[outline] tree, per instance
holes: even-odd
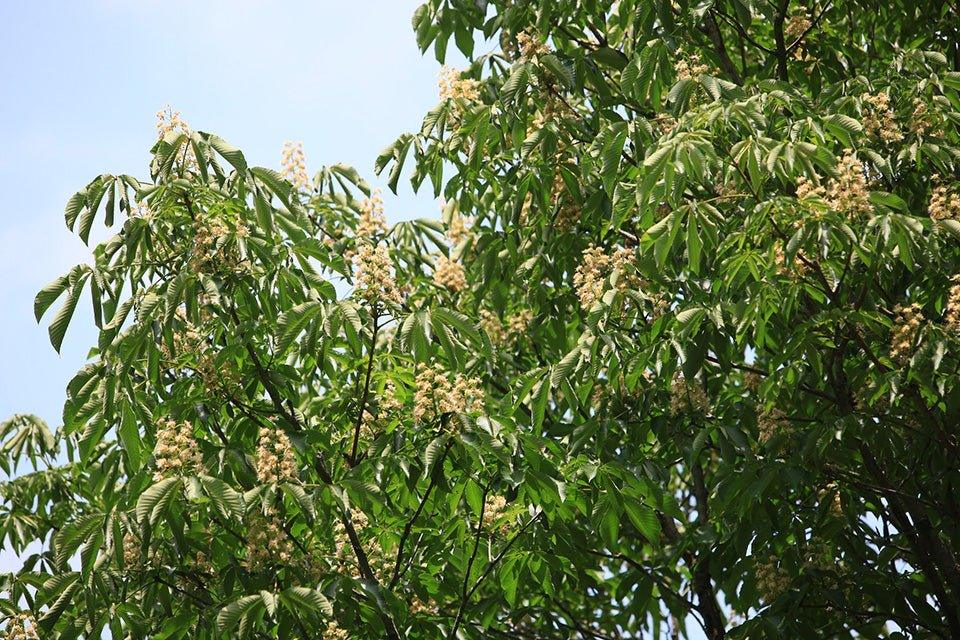
[[[27,457],[36,469],[4,483],[3,534],[16,551],[38,540],[44,548],[4,581],[12,637],[36,626],[46,637],[217,638],[323,638],[960,637],[960,522],[957,418],[960,413],[960,180],[960,45],[956,5],[834,0],[804,8],[787,0],[702,2],[429,0],[413,17],[417,41],[442,61],[451,40],[472,62],[467,71],[444,70],[440,102],[417,133],[402,135],[375,163],[395,190],[412,154],[411,182],[446,198],[442,219],[385,225],[381,202],[354,170],[335,164],[308,180],[298,148],[287,149],[285,174],[248,166],[240,150],[167,114],[146,183],[129,176],[99,176],[68,202],[66,221],[86,241],[95,216],[125,215],[122,231],[95,250],[95,264],[76,267],[37,295],[37,318],[65,296],[49,327],[57,349],[86,287],[101,338],[68,390],[61,430],[22,415],[3,424],[5,470]],[[473,55],[480,39],[499,41],[494,53]]]

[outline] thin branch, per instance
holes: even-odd
[[[462,595],[460,604],[455,618],[454,631],[451,635],[453,639],[456,630],[461,621],[463,613],[469,597],[468,592],[468,586],[474,563],[476,559],[479,549],[480,541],[483,531],[483,522],[486,511],[486,501],[490,486],[489,484],[484,487],[482,499],[481,510],[477,522],[473,548],[465,571],[462,589]]]
[[[357,462],[357,451],[363,419],[369,395],[369,390],[374,358],[376,341],[379,329],[378,318],[375,307],[372,312],[373,318],[373,326],[363,390],[360,402],[360,406],[355,425],[352,447],[349,459],[351,466],[355,466]]]
[[[395,587],[401,576],[401,567],[405,545],[415,523],[425,508],[428,499],[432,491],[435,487],[441,474],[440,471],[447,455],[452,445],[452,440],[448,440],[441,456],[435,464],[431,474],[431,479],[423,495],[415,512],[405,525],[399,543],[393,572],[389,587],[391,590]]]
[[[490,561],[481,575],[473,586],[465,596],[462,601],[452,629],[448,637],[449,640],[453,640],[462,620],[462,615],[469,600],[517,540],[543,513],[541,510],[531,517],[511,538],[497,555]]]

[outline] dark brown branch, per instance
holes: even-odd
[[[484,489],[481,506],[481,511],[478,517],[473,547],[464,575],[461,601],[455,618],[454,627],[454,631],[451,635],[451,639],[455,636],[455,632],[461,621],[463,613],[469,597],[468,592],[468,586],[474,563],[476,559],[479,549],[480,541],[483,531],[483,521],[486,510],[486,502],[489,489],[489,484]]]
[[[349,461],[352,467],[357,464],[357,451],[363,419],[369,395],[370,382],[373,366],[376,341],[379,329],[378,318],[375,307],[372,312],[373,318],[373,326],[363,389],[360,401],[360,406],[356,420],[353,439]]]
[[[785,42],[784,30],[784,26],[789,6],[789,0],[778,0],[777,13],[774,19],[773,27],[775,43],[775,55],[777,63],[777,77],[784,82],[788,81],[788,70],[787,65],[788,53]]]
[[[435,487],[441,475],[444,462],[452,445],[452,441],[448,440],[442,454],[435,464],[431,474],[431,479],[423,495],[415,512],[405,525],[399,543],[393,572],[391,580],[389,584],[390,590],[395,587],[401,576],[401,567],[405,546],[414,525],[417,520],[425,508],[427,502],[432,491]]]
[[[462,600],[454,625],[448,637],[451,640],[456,637],[456,633],[462,621],[462,615],[469,600],[493,570],[500,562],[506,553],[523,533],[542,515],[542,511],[538,511],[535,515],[530,518],[511,538],[494,558],[488,564],[479,578]]]
[[[742,84],[742,79],[740,74],[733,62],[728,53],[718,24],[712,12],[705,17],[702,30],[709,38],[719,59],[722,68],[731,81],[738,85]]]
[[[698,609],[703,617],[708,637],[712,640],[719,640],[725,637],[725,626],[722,613],[717,602],[709,567],[710,561],[710,555],[708,550],[704,550],[695,560],[695,565],[691,566],[693,586],[698,598]],[[708,493],[703,470],[697,460],[692,463],[692,474],[698,514],[697,525],[703,525],[709,521]]]

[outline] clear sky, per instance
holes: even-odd
[[[430,53],[421,57],[409,22],[417,0],[297,1],[237,0],[108,0],[14,1],[0,2],[0,77],[4,78],[0,112],[0,316],[0,419],[14,412],[35,412],[57,428],[66,383],[82,364],[88,348],[96,343],[89,306],[84,299],[68,331],[61,356],[48,343],[45,323],[38,327],[32,316],[32,299],[40,287],[90,256],[90,250],[63,226],[63,208],[69,196],[99,173],[128,173],[146,179],[149,148],[155,140],[155,112],[170,103],[194,129],[214,132],[244,150],[250,163],[277,167],[285,140],[303,140],[310,168],[342,161],[354,165],[370,180],[376,154],[402,132],[417,128],[424,113],[436,103],[438,65]],[[399,198],[386,197],[387,211],[392,219],[438,215],[438,207],[429,194],[414,196],[406,184]]]

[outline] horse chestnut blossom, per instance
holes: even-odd
[[[948,331],[960,333],[960,275],[954,275],[951,279],[952,284],[948,293],[944,314],[944,324]]]
[[[826,190],[826,202],[832,209],[849,217],[853,218],[869,214],[874,209],[869,199],[869,193],[863,165],[852,150],[846,149],[843,155],[837,158],[837,176],[829,180]]]
[[[1,633],[4,640],[39,640],[38,627],[36,619],[31,615],[27,613],[20,613],[12,615],[8,620],[6,628]]]
[[[915,344],[923,319],[922,309],[919,304],[913,303],[909,305],[897,305],[894,310],[894,324],[890,341],[890,357],[900,365],[906,364],[912,357],[915,351]]]
[[[387,246],[383,244],[375,245],[365,242],[359,245],[357,253],[353,256],[355,289],[356,293],[367,302],[371,304],[385,303],[399,305],[403,300],[403,295],[395,280],[392,263]]]
[[[684,376],[676,374],[670,386],[670,392],[669,411],[672,416],[679,416],[683,415],[696,416],[707,414],[710,408],[710,401],[701,384],[695,380],[687,380]]]
[[[633,251],[625,248],[618,248],[611,254],[606,253],[603,249],[592,245],[583,252],[582,261],[574,273],[573,283],[583,309],[588,310],[599,300],[607,289],[607,285],[610,277],[615,270],[620,274],[615,287],[619,290],[625,290],[638,283],[633,273],[635,255]]]
[[[193,434],[193,425],[187,421],[178,422],[171,419],[160,419],[158,423],[157,442],[153,452],[155,461],[154,481],[158,481],[168,477],[190,475],[199,471],[202,465],[202,459]]]
[[[434,270],[433,282],[437,285],[447,289],[454,293],[458,293],[467,287],[467,283],[464,269],[462,264],[457,261],[442,255],[437,258]]]
[[[955,189],[951,189],[947,185],[941,184],[934,187],[930,199],[928,206],[928,212],[930,217],[934,220],[960,219],[960,193]]]
[[[259,441],[256,454],[256,465],[257,477],[260,482],[266,484],[282,482],[299,483],[296,457],[292,445],[286,433],[274,424],[259,428]]]
[[[439,366],[428,366],[417,372],[414,400],[413,418],[417,424],[438,419],[441,415],[451,413],[479,413],[483,411],[483,402],[484,394],[479,379],[461,374],[452,375]]]
[[[287,180],[299,191],[307,191],[310,187],[310,181],[307,170],[305,155],[302,142],[286,141],[282,150],[281,164],[282,168],[281,175]]]
[[[360,215],[358,219],[356,230],[356,235],[358,239],[370,241],[384,234],[387,229],[386,219],[384,213],[384,204],[379,189],[373,191],[370,197],[361,201],[360,206]]]

